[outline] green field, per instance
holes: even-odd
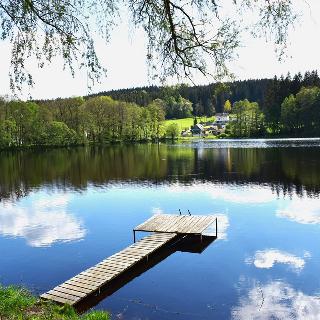
[[[194,121],[194,118],[190,117],[191,118],[175,119],[165,120],[164,124],[165,124],[166,127],[171,124],[173,123],[177,123],[179,126],[181,131],[189,128],[193,125]],[[209,121],[213,121],[214,119],[214,117],[197,117],[198,123],[199,123],[202,121],[206,122]]]

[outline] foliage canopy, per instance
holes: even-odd
[[[24,83],[33,84],[32,74],[27,70],[26,63],[29,58],[36,58],[40,68],[57,56],[63,57],[64,66],[69,68],[73,75],[77,67],[85,68],[92,83],[100,78],[105,71],[96,54],[93,35],[97,32],[107,40],[114,25],[126,6],[130,14],[132,24],[145,30],[148,40],[148,58],[153,76],[163,79],[169,76],[179,76],[192,78],[194,69],[205,75],[209,74],[223,76],[228,73],[227,62],[234,56],[234,50],[238,47],[241,28],[234,19],[223,15],[223,6],[227,2],[220,0],[198,0],[190,2],[185,0],[129,0],[123,3],[113,0],[0,0],[1,40],[9,40],[12,44],[10,83],[12,89],[20,89]],[[247,12],[257,12],[257,22],[253,28],[258,36],[271,34],[277,46],[282,49],[285,45],[289,25],[293,23],[296,16],[293,11],[292,0],[230,0],[228,4],[233,17],[243,16]]]

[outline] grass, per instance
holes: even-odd
[[[52,320],[50,319],[58,320],[111,320],[108,313],[100,311],[92,311],[82,315],[78,315],[72,307],[66,305],[64,306],[58,305],[52,302],[47,301],[43,301],[35,297],[26,289],[14,286],[4,287],[0,285],[0,320]]]
[[[165,120],[164,124],[166,128],[169,124],[176,123],[178,124],[181,131],[189,128],[193,125],[194,121],[194,118],[191,117],[189,118],[175,119]],[[198,123],[202,122],[201,121],[205,122],[214,120],[214,117],[197,117]]]

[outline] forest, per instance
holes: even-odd
[[[164,138],[177,138],[180,132],[175,125],[165,126],[165,119],[177,119],[190,117],[211,116],[219,112],[229,112],[232,120],[227,127],[226,136],[231,137],[312,137],[320,135],[320,79],[316,70],[298,75],[269,79],[238,81],[227,83],[217,83],[205,86],[191,86],[183,85],[167,87],[150,87],[103,92],[92,96],[49,100],[29,101],[19,101],[2,98],[0,102],[0,148],[31,146],[58,146],[79,145],[88,143],[99,144],[123,141],[133,142],[138,141],[158,141]]]

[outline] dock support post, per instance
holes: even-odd
[[[136,241],[135,230],[133,230],[133,232],[134,244]]]
[[[218,234],[218,230],[217,227],[218,229],[217,219],[217,217],[215,221],[216,227],[216,239]]]

